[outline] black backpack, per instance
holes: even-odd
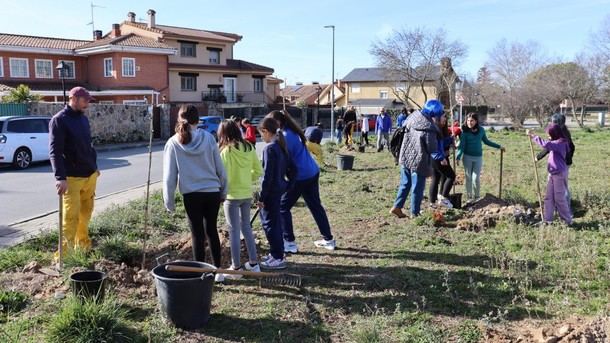
[[[402,127],[394,131],[391,138],[389,143],[390,147],[390,151],[396,161],[398,161],[402,144],[406,130],[406,126],[402,126]]]

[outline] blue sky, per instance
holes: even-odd
[[[172,0],[156,1],[95,0],[95,4],[103,7],[94,10],[96,28],[107,32],[112,24],[125,20],[127,12],[132,11],[145,21],[148,8],[156,10],[158,24],[188,27],[239,33],[244,39],[235,46],[235,57],[275,68],[275,75],[293,84],[298,81],[306,83],[313,81],[328,82],[331,78],[331,31],[322,27],[331,24],[336,26],[335,78],[340,78],[356,67],[374,66],[375,62],[368,52],[372,42],[387,37],[393,30],[412,27],[445,28],[449,39],[457,39],[468,45],[468,56],[458,68],[458,73],[474,76],[487,59],[487,52],[502,38],[524,42],[530,39],[539,42],[549,55],[568,60],[587,47],[590,33],[598,29],[604,17],[610,14],[610,0],[504,0],[404,1],[380,0],[376,1],[314,0],[297,2],[276,0],[188,1]],[[89,1],[1,0],[0,32],[83,39],[91,38],[91,14]]]

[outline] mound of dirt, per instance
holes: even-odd
[[[0,274],[0,289],[3,289],[17,291],[24,293],[35,299],[47,298],[52,297],[59,290],[65,293],[69,290],[68,285],[64,285],[63,278],[50,276],[37,271],[29,272],[6,272]]]
[[[605,316],[592,319],[588,319],[574,317],[552,323],[527,320],[510,324],[501,328],[499,327],[495,328],[489,327],[485,329],[485,342],[495,343],[504,342],[524,342],[547,343],[590,343],[609,342],[610,334],[610,317]]]
[[[498,221],[502,219],[509,219],[516,223],[531,224],[537,222],[536,214],[534,210],[518,204],[512,205],[503,200],[498,198],[491,194],[487,193],[483,198],[476,202],[468,205],[463,208],[466,212],[465,217],[457,221],[456,226],[458,229],[478,232],[482,230],[495,227]]]

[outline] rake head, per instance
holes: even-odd
[[[300,275],[292,274],[275,274],[277,275],[265,276],[260,279],[260,286],[286,286],[301,287],[302,283],[302,279]]]

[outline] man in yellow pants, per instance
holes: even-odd
[[[89,221],[92,215],[97,178],[99,174],[96,161],[97,155],[92,143],[89,121],[83,112],[87,107],[92,98],[87,90],[82,87],[75,87],[69,91],[69,104],[52,118],[49,125],[49,138],[50,158],[56,181],[57,194],[63,195],[63,236],[62,247],[63,255],[77,249],[89,250],[91,246],[88,230]],[[56,258],[60,257],[57,252]]]

